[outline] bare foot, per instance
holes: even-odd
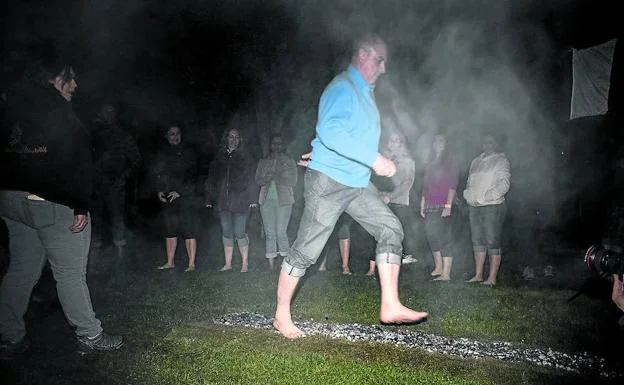
[[[476,283],[484,281],[482,280],[484,279],[475,276],[475,277],[472,278],[466,281],[468,283]]]
[[[496,285],[496,281],[488,280],[486,281],[481,282],[481,285],[488,286],[494,286]]]
[[[185,270],[185,272],[192,272],[196,270],[195,267],[195,265],[189,265]]]
[[[435,277],[437,278],[432,279],[432,281],[450,281],[450,277],[441,275],[442,276]]]
[[[248,272],[248,268],[247,266],[243,266],[240,271],[242,273],[246,273]]]
[[[301,338],[306,336],[304,332],[300,329],[289,319],[280,320],[276,317],[273,322],[273,325],[276,330],[285,337],[291,339]]]
[[[435,270],[431,272],[430,275],[436,277],[434,276],[438,276],[442,275],[442,272],[438,271],[439,270]]]
[[[228,265],[224,266],[220,269],[218,270],[221,272],[232,270],[232,266],[226,266]]]
[[[176,266],[172,263],[164,263],[166,264],[156,267],[156,269],[161,270],[173,269]]]
[[[400,304],[394,306],[388,306],[386,307],[382,306],[380,313],[380,319],[381,323],[386,324],[411,324],[423,322],[428,316],[428,312],[418,312],[410,309]]]
[[[344,275],[352,275],[352,274],[349,269],[350,268],[343,268],[342,273]]]
[[[320,266],[319,266],[318,270],[319,272],[323,272],[326,271],[326,266],[322,265]]]
[[[371,271],[369,270],[366,274],[366,276],[373,276],[375,275],[375,271]]]

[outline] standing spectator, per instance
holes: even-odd
[[[384,122],[389,132],[384,148],[385,155],[396,164],[396,174],[389,178],[392,186],[391,191],[386,192],[382,192],[382,199],[390,208],[400,220],[407,236],[404,239],[402,264],[417,262],[413,256],[414,248],[412,243],[413,237],[408,234],[408,229],[411,229],[414,219],[411,214],[412,212],[409,206],[410,198],[410,192],[414,183],[415,175],[415,162],[409,154],[405,137],[399,132],[396,123],[390,118],[385,118]]]
[[[425,220],[425,231],[428,242],[433,254],[435,267],[431,274],[435,280],[449,281],[453,259],[451,254],[452,238],[452,225],[451,216],[453,204],[455,198],[459,175],[457,166],[450,158],[448,151],[447,138],[443,135],[439,134],[434,137],[431,155],[425,170],[420,209],[420,214]]]
[[[216,156],[210,167],[209,176],[206,182],[206,206],[212,208],[215,204],[220,218],[225,264],[219,271],[231,271],[235,238],[241,255],[241,273],[248,272],[249,241],[246,231],[246,226],[250,208],[255,207],[258,196],[258,189],[253,181],[254,171],[254,163],[252,157],[243,146],[243,139],[239,130],[235,128],[229,128],[225,133],[221,151]]]
[[[294,198],[293,190],[297,182],[297,166],[294,160],[285,153],[282,136],[278,134],[272,137],[270,145],[270,154],[259,161],[255,175],[255,182],[260,186],[259,203],[265,234],[265,255],[269,264],[269,268],[273,270],[275,257],[279,254],[283,257],[288,257],[290,246],[287,230],[291,215]]]
[[[502,227],[506,213],[505,195],[509,191],[511,174],[509,162],[505,154],[499,151],[500,142],[492,132],[483,136],[483,152],[471,162],[466,186],[463,195],[469,207],[469,217],[475,264],[475,274],[468,282],[480,282],[485,285],[494,286],[497,282],[497,277],[501,262]],[[490,259],[490,269],[488,279],[483,282],[483,273],[486,254]]]
[[[186,250],[188,257],[188,266],[185,271],[190,272],[195,270],[195,262],[197,246],[196,237],[196,225],[197,221],[194,210],[199,207],[196,192],[196,184],[198,169],[198,160],[195,152],[189,147],[182,143],[182,133],[179,127],[174,125],[169,127],[165,136],[169,145],[161,152],[156,166],[157,174],[157,197],[163,204],[163,209],[165,229],[167,263],[156,268],[160,270],[175,268],[174,261],[178,238],[180,235],[184,238]]]
[[[140,156],[138,148],[132,136],[119,125],[115,108],[110,104],[104,104],[99,110],[92,134],[94,146],[94,198],[92,214],[92,218],[94,233],[94,241],[92,245],[94,249],[101,247],[106,230],[104,225],[109,221],[113,244],[116,250],[117,260],[111,267],[115,269],[125,269],[124,259],[127,242],[126,237],[125,215],[126,199],[126,185],[131,176],[138,170],[140,163]],[[90,254],[101,258],[101,253],[97,252]]]
[[[67,320],[75,329],[80,351],[113,350],[122,347],[122,337],[109,335],[103,331],[100,321],[95,315],[86,281],[88,255],[91,238],[91,227],[88,214],[92,188],[92,161],[88,132],[74,113],[71,102],[77,84],[72,66],[45,59],[38,72],[40,84],[21,84],[19,91],[9,97],[6,115],[2,127],[0,161],[0,215],[6,221],[9,232],[10,265],[0,287],[0,356],[4,359],[14,358],[29,347],[24,318],[33,288],[41,276],[43,266],[48,259],[54,275],[59,300]]]
[[[377,239],[376,259],[379,273],[381,292],[380,321],[386,323],[402,323],[419,322],[429,315],[424,312],[417,312],[402,305],[399,299],[398,284],[402,250],[403,229],[399,220],[381,200],[377,190],[370,182],[371,168],[380,176],[393,176],[396,171],[395,163],[378,153],[380,133],[380,116],[373,96],[374,85],[379,76],[385,72],[387,49],[385,44],[379,36],[367,33],[355,42],[351,62],[346,71],[336,76],[324,91],[320,101],[316,136],[312,142],[313,151],[302,158],[308,167],[305,176],[305,206],[297,237],[291,248],[291,253],[282,264],[277,290],[277,304],[273,326],[286,338],[296,338],[305,336],[304,332],[293,323],[291,313],[291,301],[301,278],[309,267],[316,262],[340,215],[345,211]]]

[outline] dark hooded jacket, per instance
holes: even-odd
[[[87,214],[89,207],[89,203],[92,191],[92,159],[89,133],[73,111],[72,104],[63,98],[52,85],[28,85],[9,95],[5,114],[0,131],[1,150],[0,155],[0,189],[24,191],[37,195],[47,200],[70,207],[77,214]]]

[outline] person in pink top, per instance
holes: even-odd
[[[458,169],[455,164],[450,158],[447,149],[447,140],[444,135],[439,134],[434,137],[432,146],[433,150],[425,170],[422,196],[420,207],[420,213],[425,222],[425,231],[428,242],[433,254],[435,267],[431,274],[436,281],[449,281],[453,259],[451,253],[452,226],[451,217],[452,207],[459,178]]]

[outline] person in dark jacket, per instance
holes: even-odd
[[[219,213],[224,250],[225,264],[219,271],[227,271],[232,269],[232,260],[235,238],[241,255],[241,272],[248,272],[249,241],[246,231],[246,225],[250,207],[257,207],[258,188],[254,181],[255,165],[251,156],[242,146],[242,139],[240,131],[234,127],[225,132],[222,149],[211,164],[208,177],[206,181],[206,206],[211,207],[215,206]]]
[[[5,221],[9,230],[11,263],[0,287],[0,356],[11,359],[28,347],[24,318],[32,290],[41,275],[43,266],[48,259],[54,275],[59,300],[68,321],[74,327],[81,352],[118,349],[123,343],[122,337],[109,335],[103,331],[100,320],[95,317],[86,280],[88,254],[91,237],[91,227],[88,214],[92,188],[91,168],[92,164],[88,133],[73,111],[71,101],[77,86],[73,69],[67,65],[58,65],[53,58],[51,64],[43,63],[39,70],[41,83],[32,85],[21,85],[17,93],[9,96],[6,116],[2,126],[0,161],[0,215]]]
[[[126,244],[125,212],[126,194],[126,184],[129,178],[138,170],[140,163],[140,154],[137,145],[132,136],[119,125],[115,108],[112,104],[104,104],[98,113],[92,134],[94,147],[94,197],[92,215],[92,219],[94,230],[94,241],[92,245],[94,249],[102,246],[104,234],[107,230],[105,225],[109,223],[112,240],[117,252],[117,260],[110,268],[124,270],[123,262]],[[92,251],[92,255],[101,255]]]
[[[195,152],[189,147],[182,143],[182,132],[178,126],[170,126],[167,131],[166,138],[169,144],[161,153],[156,166],[157,190],[158,199],[163,203],[163,209],[165,229],[167,262],[163,265],[156,267],[160,270],[175,268],[174,259],[177,246],[177,238],[180,234],[185,240],[185,244],[188,257],[188,266],[185,271],[190,272],[195,270],[195,262],[197,245],[196,238],[196,219],[193,211],[197,200],[195,184],[198,176],[198,160]]]

